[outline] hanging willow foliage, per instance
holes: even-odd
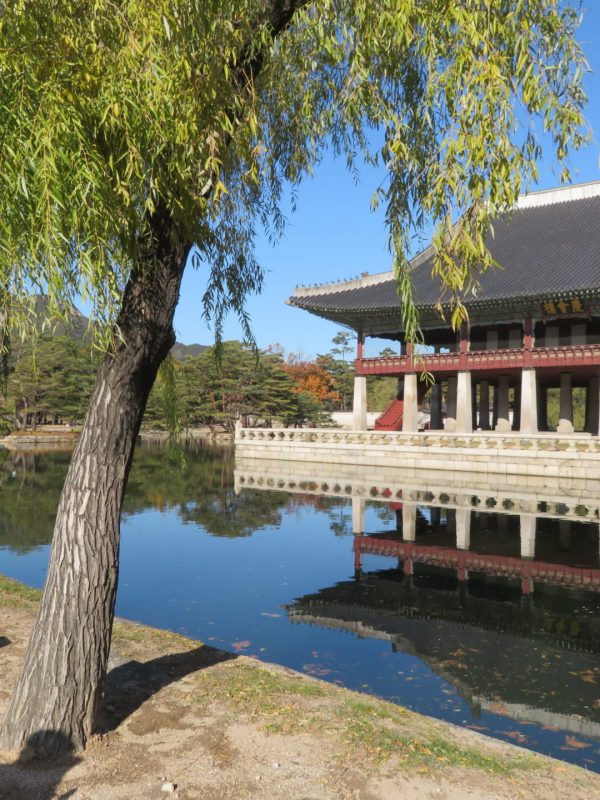
[[[91,302],[99,330],[113,322],[150,213],[161,201],[174,217],[176,234],[196,243],[195,259],[211,267],[203,306],[219,332],[223,315],[232,309],[244,317],[243,297],[262,286],[262,272],[252,253],[257,225],[276,238],[285,224],[279,207],[283,186],[296,184],[314,169],[328,146],[353,168],[359,159],[385,165],[387,178],[373,202],[383,202],[408,337],[419,339],[418,319],[412,302],[407,256],[415,233],[434,223],[435,271],[446,290],[439,307],[451,308],[454,324],[464,312],[460,299],[475,286],[478,272],[492,266],[484,241],[493,215],[510,206],[535,177],[543,142],[562,160],[585,140],[583,76],[587,65],[574,36],[578,20],[576,7],[561,0],[325,0],[286,2],[297,11],[286,31],[273,41],[262,0],[7,0],[0,5],[0,300],[8,321],[26,330],[32,320],[22,299],[33,291],[47,294],[50,312],[56,315],[77,297]],[[257,84],[238,68],[255,60],[262,66]]]

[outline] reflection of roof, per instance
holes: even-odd
[[[595,736],[600,735],[600,712],[594,705],[597,699],[597,685],[585,677],[594,673],[595,656],[600,650],[600,621],[597,616],[584,617],[574,613],[581,599],[573,592],[562,592],[559,597],[534,598],[526,604],[494,600],[482,593],[476,596],[419,585],[401,578],[397,570],[367,573],[360,581],[346,581],[300,599],[287,609],[292,621],[344,630],[355,635],[389,641],[394,649],[416,655],[473,701],[477,698],[493,711],[492,702],[520,706],[523,718],[536,722],[542,710],[547,715],[561,715],[560,727]],[[568,721],[578,716],[579,724]],[[587,722],[582,728],[581,717]]]
[[[582,297],[600,293],[600,182],[559,190],[535,193],[521,199],[516,210],[502,214],[493,223],[493,235],[488,236],[488,245],[494,259],[501,265],[502,269],[490,269],[481,276],[476,297],[465,297],[465,304],[471,308],[520,300],[524,298],[557,298],[575,294]],[[347,317],[377,313],[384,316],[398,316],[401,309],[392,272],[375,276],[312,288],[298,288],[289,303],[324,317],[340,321]],[[421,309],[432,309],[440,299],[441,287],[438,278],[432,278],[433,252],[429,248],[411,261],[414,298]]]

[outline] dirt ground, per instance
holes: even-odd
[[[0,752],[0,799],[9,800],[153,800],[175,797],[185,800],[241,800],[248,797],[269,800],[470,800],[564,800],[592,800],[600,797],[600,776],[486,738],[477,733],[425,718],[390,704],[323,683],[290,670],[231,655],[171,634],[119,621],[116,626],[104,717],[86,751],[49,764],[28,758],[28,752]],[[23,656],[36,602],[33,594],[3,579],[0,583],[0,717],[4,712]]]

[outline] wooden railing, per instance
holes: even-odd
[[[484,371],[506,371],[525,368],[567,368],[583,366],[600,366],[600,344],[588,344],[530,348],[532,349],[513,348],[427,354],[412,357],[411,355],[357,359],[355,363],[357,375],[396,375],[423,370],[431,372]]]

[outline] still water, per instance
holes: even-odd
[[[179,458],[158,447],[138,447],[124,506],[117,615],[182,633],[227,650],[275,662],[353,689],[374,694],[415,710],[600,771],[600,577],[598,521],[541,516],[526,528],[519,516],[482,510],[475,497],[468,511],[387,501],[380,497],[357,508],[355,499],[311,493],[311,485],[300,482],[292,494],[239,477],[235,488],[233,451],[197,446],[186,451],[184,469]],[[44,582],[53,520],[70,453],[9,453],[0,449],[0,572],[40,588]]]

